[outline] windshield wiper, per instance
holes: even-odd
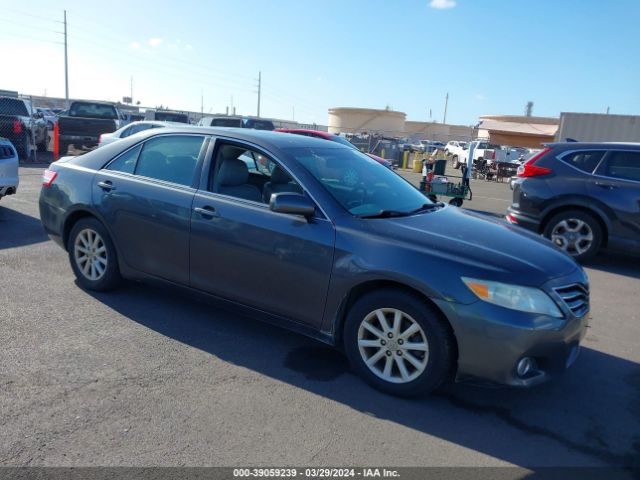
[[[439,202],[424,204],[418,208],[410,211],[382,210],[374,214],[364,215],[359,215],[359,218],[368,219],[382,218],[401,217],[411,216],[412,215],[423,212],[430,211],[443,207],[445,203]]]
[[[446,205],[442,202],[436,202],[432,203],[424,204],[423,205],[416,209],[408,213],[411,215],[416,214],[422,212],[435,210],[443,207]]]

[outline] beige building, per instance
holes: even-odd
[[[563,112],[561,114],[559,127],[556,138],[559,142],[571,138],[579,141],[602,142],[640,142],[640,116],[584,113],[573,113]]]
[[[477,138],[484,138],[497,145],[507,145],[516,147],[539,148],[545,143],[554,142],[558,129],[559,119],[551,117],[518,116],[510,115],[486,115],[480,117],[480,122],[478,128]]]

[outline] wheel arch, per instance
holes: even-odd
[[[599,224],[602,230],[602,246],[606,247],[608,243],[609,231],[610,229],[607,221],[605,220],[606,216],[599,209],[592,206],[588,206],[580,202],[574,202],[566,204],[558,205],[552,207],[545,211],[539,226],[539,233],[544,232],[550,220],[556,215],[565,211],[577,210],[593,216]]]
[[[345,296],[341,303],[337,314],[334,320],[333,331],[334,343],[338,346],[342,346],[343,332],[344,326],[348,312],[355,302],[364,295],[380,289],[398,289],[413,296],[420,301],[429,305],[438,315],[439,319],[446,328],[450,335],[454,346],[454,371],[457,367],[458,355],[458,342],[453,327],[444,313],[433,300],[419,290],[406,284],[397,281],[384,279],[377,280],[368,280],[353,286]]]

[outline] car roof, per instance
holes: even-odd
[[[327,144],[325,139],[311,137],[283,132],[242,128],[194,126],[185,124],[185,126],[176,126],[172,125],[159,131],[155,129],[145,133],[149,136],[158,135],[164,135],[174,133],[189,133],[196,134],[215,135],[253,143],[263,147],[267,149],[272,148],[278,149],[308,147],[350,148],[337,143]]]
[[[545,144],[545,146],[553,148],[574,149],[597,148],[595,149],[610,148],[629,148],[640,149],[640,143],[636,142],[574,142],[554,142]]]
[[[279,128],[275,130],[282,133],[303,134],[313,135],[325,139],[332,139],[335,135],[328,132],[321,131],[308,129],[297,129]]]

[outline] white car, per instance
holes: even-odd
[[[54,125],[55,121],[56,123],[57,117],[56,113],[51,110],[47,108],[41,107],[36,107],[35,109],[38,113],[42,113],[43,117],[47,124],[47,128],[51,130],[53,130]]]
[[[0,137],[0,197],[17,193],[19,181],[19,161],[17,153],[11,142],[9,140]]]
[[[139,121],[137,122],[133,122],[126,125],[111,133],[107,133],[100,135],[99,140],[98,147],[106,145],[127,137],[136,133],[153,128],[160,128],[170,126],[186,126],[182,123],[159,121]]]

